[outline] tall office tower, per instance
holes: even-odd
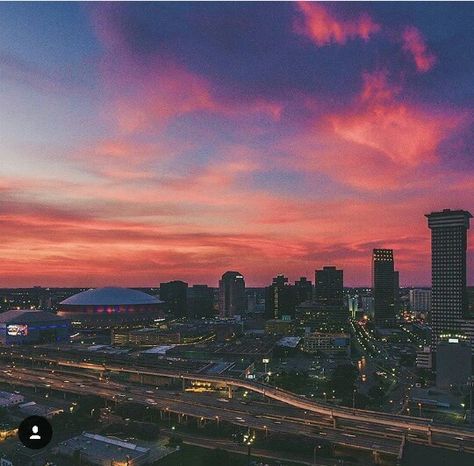
[[[188,283],[177,280],[169,282],[160,283],[160,299],[165,302],[168,310],[176,317],[185,317],[187,314],[187,295]]]
[[[409,291],[410,308],[412,312],[418,313],[422,313],[426,315],[429,313],[431,306],[431,290],[425,289],[413,289]]]
[[[265,317],[268,319],[294,318],[296,307],[296,294],[295,287],[288,284],[288,278],[283,275],[278,275],[277,277],[273,278],[272,285],[266,288],[265,293]]]
[[[374,316],[376,325],[383,326],[391,326],[395,324],[396,318],[396,313],[395,300],[396,302],[395,289],[397,286],[397,276],[394,270],[393,249],[373,249],[372,264],[372,282],[374,301]]]
[[[295,285],[296,301],[297,305],[311,300],[313,295],[313,289],[312,282],[305,277],[301,277],[300,280],[295,281]]]
[[[454,210],[446,209],[441,212],[433,212],[426,215],[428,219],[428,226],[431,230],[432,270],[431,324],[432,328],[432,350],[435,350],[442,334],[461,332],[465,329],[473,329],[467,314],[468,309],[466,279],[466,270],[467,234],[472,216],[469,212],[462,210]]]
[[[395,315],[398,315],[401,309],[400,289],[399,278],[399,273],[398,271],[394,271],[394,303]]]
[[[239,272],[233,271],[226,271],[219,282],[219,313],[221,318],[231,317],[245,313],[247,306],[245,290],[245,284],[244,277]]]
[[[343,307],[343,270],[339,270],[332,266],[326,266],[321,270],[315,270],[315,282],[314,295],[315,301],[321,304],[339,306]]]
[[[213,302],[213,290],[206,285],[194,285],[188,289],[188,316],[197,319],[207,317],[211,317],[214,315]]]
[[[315,311],[320,317],[319,319],[323,328],[329,329],[338,329],[347,324],[349,316],[348,307],[344,304],[343,285],[343,270],[336,269],[336,266],[325,266],[320,270],[315,270],[315,276],[314,299]]]

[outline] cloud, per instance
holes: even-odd
[[[334,43],[343,45],[349,40],[358,38],[368,42],[370,36],[380,31],[380,25],[374,22],[368,14],[362,13],[358,18],[349,20],[341,19],[336,18],[325,5],[318,2],[314,2],[298,1],[297,8],[301,15],[295,23],[295,31],[306,36],[314,42],[319,48]]]
[[[436,150],[439,144],[443,139],[458,123],[457,117],[452,115],[426,111],[409,102],[397,99],[399,88],[389,83],[386,72],[378,72],[370,74],[365,74],[363,90],[351,109],[341,115],[334,115],[331,119],[335,133],[339,135],[346,140],[365,146],[380,152],[384,157],[397,164],[413,167],[425,163],[432,162],[437,157]]]
[[[424,38],[419,30],[413,26],[408,26],[403,30],[402,34],[403,50],[411,55],[418,71],[424,73],[432,69],[437,62],[437,58],[433,53],[429,51]]]

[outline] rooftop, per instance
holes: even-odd
[[[145,304],[159,304],[161,301],[157,298],[141,291],[126,288],[116,287],[105,287],[103,288],[91,289],[76,294],[64,300],[59,304],[66,305],[76,305],[80,306],[91,305],[122,305]]]
[[[50,312],[41,310],[11,310],[0,314],[0,323],[10,324],[11,323],[29,323],[49,321],[63,321],[64,319]]]

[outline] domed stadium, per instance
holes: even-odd
[[[162,301],[155,297],[141,291],[118,287],[103,287],[105,288],[90,289],[76,294],[64,300],[60,303],[58,315],[70,319],[73,325],[77,327],[94,328],[109,328],[121,326],[145,325],[163,317],[161,307]]]

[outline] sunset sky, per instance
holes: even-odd
[[[215,286],[225,270],[239,270],[249,285],[267,285],[278,272],[293,280],[304,274],[314,280],[314,269],[330,264],[344,269],[345,286],[370,284],[371,249],[375,247],[393,248],[401,285],[430,285],[430,234],[424,214],[444,208],[474,210],[474,4],[470,3],[400,3],[154,3],[98,3],[0,4],[0,286],[150,286],[175,278]]]

